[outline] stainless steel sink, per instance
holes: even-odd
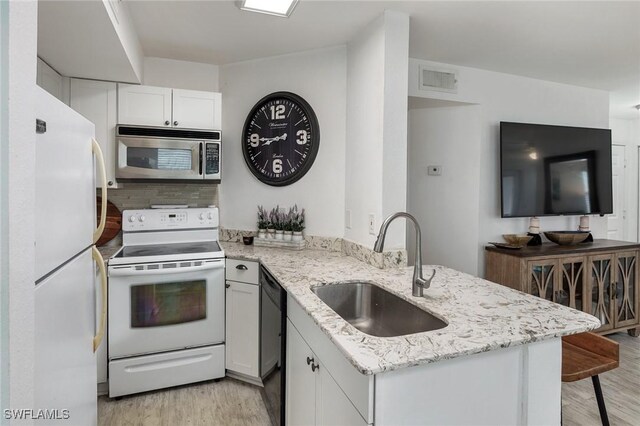
[[[381,337],[388,337],[405,335],[436,330],[446,327],[447,323],[412,304],[372,283],[364,281],[354,281],[329,284],[312,288],[313,292],[339,315],[356,328],[366,334]]]

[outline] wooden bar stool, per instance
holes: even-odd
[[[609,426],[609,422],[598,374],[617,368],[619,364],[619,343],[591,332],[568,336],[562,337],[562,382],[572,382],[591,377],[603,426]]]

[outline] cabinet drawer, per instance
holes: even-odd
[[[259,283],[259,263],[254,261],[250,261],[234,259],[227,259],[226,264],[226,279],[229,280],[258,285]]]

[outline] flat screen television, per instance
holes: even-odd
[[[583,128],[506,122],[500,122],[501,182],[501,217],[521,217],[563,215],[608,214],[612,213],[612,176],[611,133],[610,129]]]

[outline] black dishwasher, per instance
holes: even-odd
[[[260,271],[261,300],[260,313],[261,318],[260,343],[260,375],[264,384],[263,395],[269,413],[277,426],[285,425],[285,383],[286,361],[286,335],[287,295],[278,282],[262,265]]]

